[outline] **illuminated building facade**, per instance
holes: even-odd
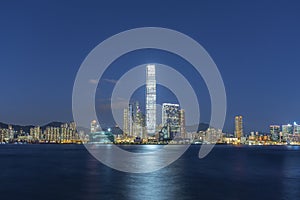
[[[294,121],[293,135],[300,135],[300,125],[299,125],[295,122]]]
[[[128,124],[129,134],[130,136],[134,136],[133,127],[133,105],[131,104],[129,104],[128,111]]]
[[[97,132],[98,131],[100,127],[96,120],[93,120],[91,123],[90,132],[93,133]]]
[[[221,140],[223,134],[221,129],[217,129],[209,127],[205,132],[204,142],[210,144],[215,143]]]
[[[151,136],[155,135],[156,127],[156,86],[155,69],[155,65],[147,65],[146,68],[146,123],[147,133],[150,137]]]
[[[145,123],[145,119],[140,107],[139,102],[135,102],[134,104],[133,115],[133,131],[135,134],[135,136],[142,138],[146,138]]]
[[[282,125],[282,137],[283,141],[288,141],[290,136],[293,134],[293,128],[292,124],[288,124],[286,125]]]
[[[180,111],[179,104],[163,103],[162,106],[162,125],[167,128],[167,136],[163,136],[168,139],[172,139],[176,136],[179,136],[181,124],[180,123]]]
[[[127,136],[134,136],[133,123],[133,105],[131,104],[130,103],[128,107],[124,109],[123,124],[123,134]]]
[[[293,134],[293,126],[290,124],[286,124],[288,125],[282,125],[282,134],[284,135]]]
[[[128,112],[128,108],[126,108],[124,109],[123,120],[123,135],[128,136],[129,134],[129,127]]]
[[[271,139],[274,141],[279,141],[280,139],[280,126],[278,125],[270,125],[270,129]]]
[[[32,140],[38,141],[40,139],[42,131],[41,133],[41,129],[40,126],[35,126],[37,127],[30,128],[30,136],[34,139]]]
[[[241,137],[243,137],[243,117],[241,116],[235,116],[235,137],[239,139],[240,141]]]
[[[181,138],[187,138],[186,131],[185,116],[185,111],[186,110],[182,109],[180,111],[180,134]]]
[[[146,138],[145,129],[145,117],[141,110],[138,102],[133,103],[135,104],[129,104],[128,108],[125,108],[124,110],[123,123],[123,135],[126,136],[130,136],[137,137]]]

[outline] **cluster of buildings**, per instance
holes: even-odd
[[[126,108],[124,109],[123,126],[123,135],[116,138],[116,143],[130,143],[135,142],[150,143],[154,143],[161,142],[163,143],[171,141],[175,139],[179,140],[183,140],[186,138],[185,123],[185,114],[184,110],[180,108],[179,104],[167,103],[162,104],[162,124],[156,124],[157,119],[156,118],[157,109],[156,108],[156,82],[155,65],[146,65],[146,114],[143,113],[138,102],[131,104]]]
[[[157,115],[156,100],[156,80],[155,65],[146,65],[146,93],[145,112],[144,114],[141,108],[139,102],[135,102],[128,105],[128,107],[124,108],[123,117],[123,133],[112,136],[110,130],[100,130],[96,121],[92,121],[91,126],[91,130],[89,136],[89,143],[108,143],[112,142],[120,144],[125,143],[168,143],[174,141],[184,143],[187,137],[185,125],[185,113],[183,109],[181,109],[179,104],[169,103],[162,103],[162,123],[157,125],[156,113]]]
[[[30,128],[29,133],[15,131],[11,125],[4,129],[0,129],[0,143],[54,143],[59,144],[76,143],[80,144],[85,143],[98,143],[105,144],[109,143],[124,144],[184,144],[188,143],[203,144],[212,144],[216,143],[229,144],[268,145],[287,144],[300,144],[300,127],[297,123],[284,125],[270,125],[270,132],[264,134],[256,132],[252,132],[249,134],[244,134],[243,127],[243,116],[235,116],[234,120],[235,126],[234,134],[224,134],[222,130],[211,127],[204,131],[194,132],[187,132],[185,122],[185,111],[181,108],[179,104],[167,103],[162,103],[162,115],[161,124],[157,124],[156,113],[157,115],[156,100],[156,90],[155,65],[146,65],[146,99],[145,112],[144,114],[138,101],[130,104],[124,109],[123,116],[123,131],[117,133],[110,128],[103,130],[95,120],[91,122],[89,133],[79,132],[76,129],[76,125],[74,122],[62,124],[60,127],[49,126],[44,129],[38,126]]]
[[[295,121],[293,124],[279,125],[270,125],[270,139],[278,143],[296,144],[300,144],[300,125],[298,125]]]
[[[231,135],[223,135],[223,140],[220,141],[224,143],[235,144],[260,145],[296,145],[300,145],[300,125],[298,125],[295,121],[293,124],[281,125],[270,125],[269,128],[269,132],[267,133],[261,133],[252,131],[250,134],[244,134],[243,129],[243,117],[241,116],[236,116],[235,119],[235,131],[233,136]]]
[[[129,104],[128,108],[125,108],[124,110],[123,125],[123,135],[126,136],[138,137],[142,138],[146,138],[146,124],[145,120],[146,118],[141,109],[139,105],[139,102],[135,102],[134,104]]]
[[[60,126],[61,127],[53,126],[48,126],[44,128],[42,128],[39,126],[34,127],[30,128],[30,129],[28,133],[21,130],[19,131],[15,131],[11,125],[6,129],[0,129],[0,143],[47,143],[64,144],[68,144],[73,143],[80,144],[87,141],[83,141],[80,136],[76,129],[76,124],[73,122],[69,123],[65,123]]]
[[[135,104],[129,104],[128,108],[124,108],[123,129],[123,134],[118,136],[116,139],[116,143],[133,143],[137,142],[148,143],[167,143],[175,140],[183,142],[187,137],[185,123],[185,111],[180,108],[179,104],[167,103],[162,103],[162,123],[157,125],[153,128],[147,129],[147,119],[146,115],[142,112],[138,102],[133,103]],[[152,120],[151,118],[148,122],[148,125]]]
[[[6,143],[13,142],[15,138],[15,136],[17,133],[10,124],[8,127],[9,128],[0,128],[0,143]],[[24,134],[22,130],[20,134],[21,135],[23,135]]]
[[[22,130],[17,131],[10,125],[6,128],[0,128],[0,143],[41,143],[64,144],[75,144],[90,143],[113,144],[176,144],[225,144],[264,145],[300,145],[300,126],[296,123],[284,125],[270,125],[269,133],[250,132],[250,134],[245,134],[243,130],[243,116],[237,116],[234,118],[235,126],[235,130],[233,134],[223,133],[221,129],[210,127],[203,131],[195,132],[190,132],[186,131],[185,122],[185,114],[178,104],[166,103],[162,104],[162,123],[156,126],[154,135],[147,134],[146,119],[146,115],[141,111],[138,101],[133,104],[130,104],[124,111],[124,119],[123,132],[116,133],[112,128],[103,130],[95,120],[91,122],[90,133],[86,134],[76,130],[76,125],[74,122],[61,124],[60,126],[52,126],[42,127],[38,126],[30,128],[28,133]]]

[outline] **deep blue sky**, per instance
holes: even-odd
[[[3,1],[0,4],[0,84],[1,88],[0,103],[0,121],[18,124],[43,124],[53,120],[64,121],[72,120],[71,104],[72,100],[72,88],[76,73],[87,54],[98,44],[110,36],[125,30],[138,27],[151,26],[163,27],[177,30],[186,34],[198,41],[209,53],[219,68],[225,84],[227,94],[228,108],[225,131],[233,131],[233,115],[240,114],[244,116],[245,130],[268,130],[268,125],[273,123],[282,124],[295,121],[300,122],[300,94],[299,90],[300,58],[300,3],[296,1],[191,1],[63,1]]]

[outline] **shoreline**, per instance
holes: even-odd
[[[207,145],[226,146],[242,147],[245,146],[268,146],[272,147],[279,146],[300,146],[300,144],[250,144],[252,145],[246,144],[228,144],[224,143],[208,144],[193,144],[195,143],[189,144],[163,144],[159,143],[155,144],[154,143],[144,144],[135,144],[127,143],[129,144],[123,143],[124,144],[117,143],[119,144],[111,143],[80,143],[82,144],[74,143],[16,143],[0,143],[0,146],[4,146],[9,145],[9,146],[20,145],[61,145],[84,145],[82,146],[89,145],[99,145],[103,146],[107,145],[108,146],[112,145],[121,146],[148,146],[153,145],[157,146],[172,145],[174,146],[179,145],[183,145],[198,146]]]

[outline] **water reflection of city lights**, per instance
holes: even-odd
[[[299,150],[300,148],[300,146],[296,145],[298,146],[294,145],[296,146],[287,146],[287,149],[292,150]]]

